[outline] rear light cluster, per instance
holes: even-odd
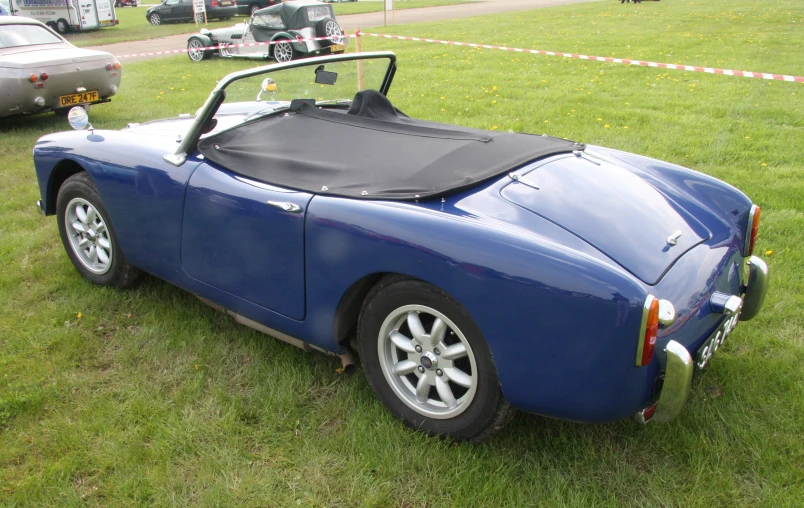
[[[107,71],[118,70],[122,69],[121,68],[121,64],[118,62],[114,62],[113,64],[111,63],[107,63],[105,67]]]
[[[754,250],[756,239],[758,235],[758,231],[760,222],[761,208],[756,205],[752,205],[748,218],[745,236],[745,249],[744,247],[745,256],[751,256]]]
[[[652,295],[648,295],[644,304],[641,328],[642,335],[638,347],[636,359],[636,366],[642,366],[647,365],[651,360],[653,356],[659,328],[659,300]]]
[[[218,1],[216,0],[211,0],[211,7],[218,7]]]
[[[42,72],[38,77],[36,74],[30,74],[28,78],[31,83],[35,83],[38,81],[36,80],[46,81],[49,77],[49,76],[46,72]]]

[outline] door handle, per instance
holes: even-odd
[[[267,204],[281,209],[288,212],[293,213],[299,213],[303,210],[300,206],[293,203],[287,202],[271,201],[267,201]]]

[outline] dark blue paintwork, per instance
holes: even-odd
[[[625,418],[645,406],[652,396],[664,361],[660,347],[672,338],[694,351],[723,318],[709,309],[708,300],[712,292],[740,293],[738,266],[751,201],[735,188],[699,173],[655,160],[596,147],[586,149],[609,162],[595,163],[569,155],[532,163],[516,171],[543,187],[538,191],[505,176],[443,199],[416,202],[367,201],[306,194],[247,181],[192,154],[180,168],[166,163],[161,157],[176,150],[176,136],[187,128],[184,121],[151,124],[126,131],[66,132],[40,138],[33,152],[45,210],[52,212],[57,189],[53,183],[79,166],[90,173],[102,196],[126,258],[135,266],[256,321],[326,350],[343,352],[336,329],[342,302],[349,289],[376,274],[401,273],[438,285],[468,310],[490,346],[506,399],[521,409],[567,419],[601,422]],[[674,326],[660,332],[656,359],[643,368],[634,365],[644,301],[649,293],[672,302],[679,316]],[[668,252],[659,242],[678,227],[687,235],[677,252]],[[302,207],[303,213],[292,214],[267,205],[266,201],[289,201]],[[630,203],[616,203],[617,189],[623,189]]]

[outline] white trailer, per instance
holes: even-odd
[[[10,0],[12,14],[36,19],[46,24],[61,34],[71,31],[82,31],[117,25],[118,23],[112,0]]]

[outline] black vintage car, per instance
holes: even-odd
[[[347,48],[348,41],[337,22],[331,5],[317,1],[305,0],[291,0],[259,10],[251,17],[249,22],[237,24],[231,27],[212,30],[202,29],[199,34],[191,36],[188,40],[188,55],[192,61],[201,61],[216,54],[222,57],[232,58],[236,57],[258,59],[272,58],[279,62],[284,62],[305,56],[343,53]],[[252,45],[256,43],[273,43]],[[218,49],[204,49],[212,47]]]

